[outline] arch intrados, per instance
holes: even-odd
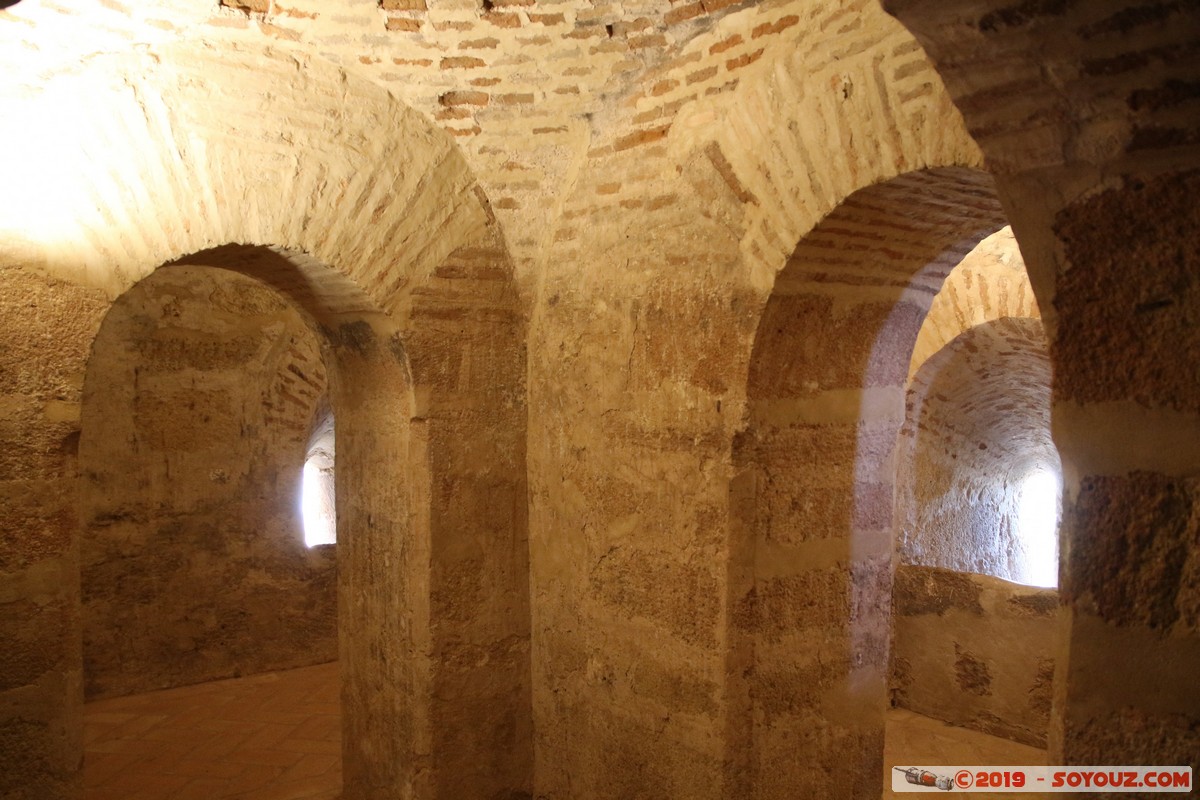
[[[931,417],[939,419],[938,432],[1001,448],[1001,452],[990,455],[1017,463],[1054,450],[1049,421],[1051,366],[1048,344],[1040,320],[1033,318],[1004,318],[975,325],[955,338],[923,365],[909,386],[909,424],[932,434]],[[1030,408],[1042,409],[1041,424],[1031,429],[1029,415],[1019,413]]]
[[[991,177],[986,172],[966,167],[944,167],[906,173],[856,190],[826,216],[798,244],[778,276],[757,331],[751,357],[748,388],[749,400],[768,399],[782,391],[808,393],[831,388],[845,389],[882,384],[902,384],[924,314],[950,271],[986,236],[1006,225],[1004,212],[996,196]],[[835,320],[844,318],[846,308],[860,302],[893,308],[885,320],[878,321],[871,345],[851,353],[831,385],[820,386],[811,375],[803,380],[811,389],[801,392],[796,379],[801,372],[817,373],[820,346],[796,341],[801,329],[789,326],[789,321],[804,321],[788,308],[799,305],[803,296],[806,316],[816,313]],[[853,336],[862,334],[861,326],[853,326]]]
[[[857,275],[883,284],[910,279],[916,272],[909,267],[923,258],[935,259],[940,266],[957,264],[965,253],[962,248],[967,241],[973,244],[1004,225],[1004,216],[990,174],[970,167],[942,167],[908,172],[856,190],[831,211],[797,245],[780,277],[786,281],[804,278],[820,280],[830,276],[825,270],[807,266],[843,268],[835,276],[846,280]],[[869,255],[897,265],[900,270],[886,270],[883,264],[861,263]],[[909,249],[896,251],[897,244]]]
[[[167,268],[176,265],[203,266],[232,271],[258,280],[292,301],[306,316],[320,325],[336,324],[358,319],[369,320],[376,324],[383,324],[386,316],[373,300],[350,278],[306,252],[292,248],[228,243],[178,258],[161,265]]]

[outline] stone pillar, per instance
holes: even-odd
[[[335,478],[338,525],[338,620],[343,722],[342,743],[345,800],[385,800],[429,797],[426,783],[428,768],[428,616],[422,601],[428,594],[428,542],[421,534],[428,529],[411,513],[421,489],[411,469],[409,414],[412,398],[401,353],[392,350],[387,330],[360,320],[332,326],[327,333],[331,344],[330,392],[336,423],[337,470]]]
[[[1063,595],[1070,617],[1066,678],[1059,690],[1061,725],[1055,750],[1066,763],[1200,765],[1200,575],[1200,277],[1199,171],[1126,179],[1122,185],[1076,201],[1058,212],[1053,223],[1068,266],[1059,273],[1055,302],[1059,320],[1054,348],[1055,378],[1054,430],[1068,467],[1064,529]]]
[[[0,642],[0,796],[8,800],[65,800],[82,796],[82,678],[76,478],[80,396],[86,359],[107,302],[97,293],[12,266],[0,272],[4,286],[0,298],[0,435],[5,450],[0,454]]]

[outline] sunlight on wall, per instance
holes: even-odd
[[[1043,468],[1037,468],[1024,478],[1018,491],[1016,528],[1018,539],[1024,546],[1026,557],[1022,582],[1041,587],[1056,587],[1058,583],[1058,535],[1061,482],[1059,476]]]

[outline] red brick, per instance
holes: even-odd
[[[744,41],[741,35],[736,34],[713,45],[708,49],[711,56],[725,51],[743,42]]]
[[[664,20],[666,24],[671,25],[697,17],[706,12],[703,2],[694,2],[687,5],[675,7],[665,15]]]
[[[689,85],[707,80],[715,76],[718,70],[717,66],[712,66],[707,68],[699,70],[688,75],[686,80]]]
[[[666,136],[669,130],[669,125],[659,127],[640,131],[625,136],[618,139],[614,145],[614,150],[619,151],[661,140]]]
[[[516,28],[521,26],[521,21],[519,15],[515,13],[489,12],[483,15],[483,19],[487,22],[497,27],[508,28]]]
[[[736,78],[720,86],[709,87],[705,91],[705,96],[711,96],[726,92],[732,91],[736,89],[739,83],[739,79]]]
[[[385,10],[416,11],[422,11],[427,10],[426,0],[381,0],[380,7]]]
[[[399,17],[391,17],[386,20],[385,29],[391,31],[415,32],[420,30],[420,21],[414,19]]]
[[[440,95],[439,102],[444,106],[454,106],[465,105],[484,106],[488,105],[490,97],[487,93],[476,91],[451,91]]]
[[[728,60],[726,64],[727,69],[731,71],[745,66],[758,60],[764,53],[764,49],[760,49],[753,53],[745,54],[736,58]]]
[[[792,15],[781,18],[774,23],[765,23],[755,27],[752,33],[752,38],[758,38],[762,36],[780,32],[797,24],[799,19],[796,15]]]
[[[673,79],[668,79],[656,83],[652,88],[650,93],[654,96],[660,96],[676,88],[680,85],[678,81]]]
[[[647,207],[651,211],[657,210],[674,204],[677,200],[677,195],[671,194],[663,195],[651,199]]]
[[[270,0],[221,0],[220,5],[230,8],[240,10],[246,13],[265,13],[269,11],[270,5]]]
[[[663,117],[663,109],[659,108],[655,108],[635,115],[632,120],[633,124],[638,125]]]
[[[486,62],[479,58],[462,56],[457,56],[453,57],[446,57],[441,60],[440,68],[444,70],[453,69],[468,69],[482,67],[486,66]]]

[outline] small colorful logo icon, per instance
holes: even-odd
[[[908,783],[920,786],[929,787],[949,791],[954,787],[954,780],[948,777],[937,775],[927,770],[915,767],[904,768],[894,767],[893,769],[902,773]]]

